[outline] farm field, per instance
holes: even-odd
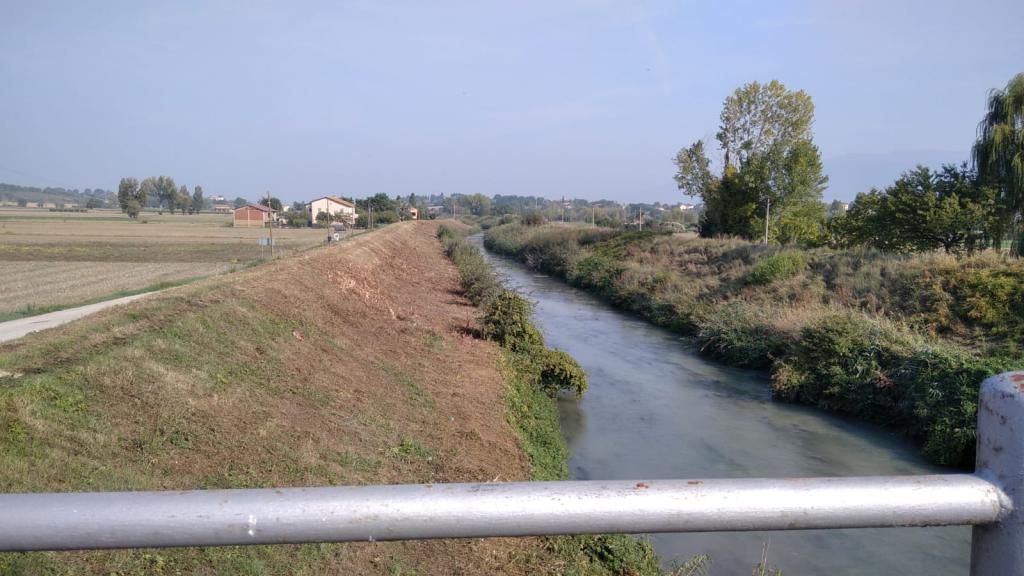
[[[175,215],[144,212],[136,222],[114,210],[95,210],[85,213],[57,213],[46,210],[0,209],[0,320],[7,318],[108,297],[157,285],[172,284],[227,271],[268,256],[269,249],[258,246],[258,239],[266,237],[267,231],[259,228],[236,228],[231,225],[231,216],[222,214]],[[322,243],[325,231],[315,229],[274,229],[274,237],[278,255],[286,255]]]

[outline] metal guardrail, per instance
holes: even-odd
[[[972,574],[982,576],[1024,574],[1024,517],[1020,513],[1024,483],[1024,373],[1007,373],[984,381],[979,401],[977,473],[889,477],[541,482],[102,493],[0,494],[0,550],[9,551],[256,544],[572,534],[822,529],[909,526],[973,525]]]

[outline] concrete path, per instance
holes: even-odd
[[[107,308],[131,302],[157,292],[144,293],[53,312],[14,320],[0,323],[0,342],[17,339],[30,333],[43,330],[61,325],[94,313]]]

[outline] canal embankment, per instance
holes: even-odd
[[[1024,263],[992,253],[960,258],[948,255],[898,256],[869,251],[808,250],[755,244],[740,240],[699,239],[691,235],[628,232],[564,225],[525,226],[513,223],[490,228],[484,237],[487,248],[558,278],[689,339],[699,352],[731,365],[768,370],[772,396],[885,425],[916,441],[931,462],[963,467],[973,467],[975,418],[978,386],[986,376],[1022,366],[1021,350],[1024,328]]]

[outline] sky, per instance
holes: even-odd
[[[516,194],[642,202],[687,202],[673,182],[675,152],[700,138],[713,140],[723,99],[743,83],[775,79],[810,94],[816,106],[815,137],[831,180],[825,198],[851,199],[857,192],[886,184],[914,165],[967,160],[988,93],[1024,70],[1024,1],[951,1],[851,0],[842,2],[521,0],[513,2],[399,2],[371,0],[344,2],[3,0],[0,9],[0,181],[24,185],[116,189],[120,177],[167,174],[210,195],[256,197],[268,191],[288,202],[328,194],[350,196],[447,193]]]

